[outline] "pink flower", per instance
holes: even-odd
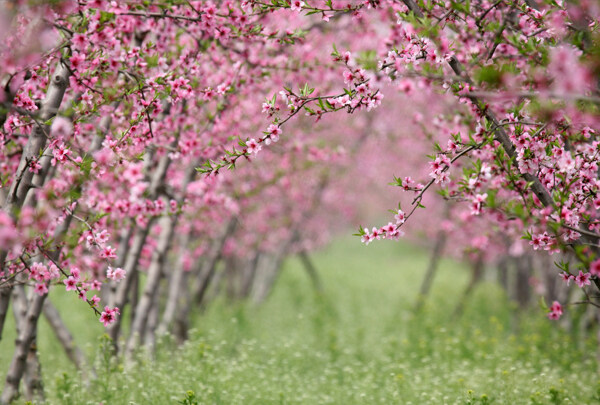
[[[303,6],[305,6],[305,2],[300,0],[291,0],[290,5],[290,9],[294,11],[301,11]]]
[[[120,314],[118,308],[111,309],[107,306],[105,306],[104,310],[101,314],[99,321],[106,327],[113,323],[116,319],[116,316]]]
[[[262,148],[262,146],[253,138],[246,142],[246,145],[248,153],[252,153],[257,154]]]
[[[392,234],[395,232],[396,228],[396,227],[393,223],[389,222],[387,225],[382,227],[381,229],[387,234]]]
[[[37,175],[42,168],[42,165],[40,164],[38,160],[35,160],[30,163],[29,171]]]
[[[95,238],[98,244],[102,245],[106,243],[109,240],[110,236],[109,232],[105,229],[100,232],[96,233]]]
[[[82,65],[85,60],[85,56],[77,52],[74,52],[71,57],[70,60],[71,64],[71,68],[76,71]]]
[[[580,270],[578,275],[575,278],[575,282],[578,286],[582,288],[586,285],[591,285],[590,276],[591,278],[591,273],[584,273]]]
[[[549,312],[548,315],[547,315],[550,320],[557,320],[559,319],[561,315],[555,312]]]
[[[84,49],[88,42],[88,41],[84,35],[79,33],[74,35],[73,34],[72,43],[79,49]]]
[[[406,219],[406,215],[405,214],[402,210],[398,210],[397,214],[394,217],[395,221],[396,219],[396,224],[399,225],[404,223]]]
[[[100,298],[96,295],[95,295],[90,299],[92,306],[96,307],[100,301]]]
[[[119,281],[125,277],[125,271],[121,268],[117,268],[113,269],[112,267],[108,266],[107,273],[107,278],[111,279],[115,281]]]
[[[590,266],[590,270],[589,270],[591,274],[596,276],[600,276],[600,258],[592,262]]]
[[[0,248],[5,249],[10,249],[14,247],[17,242],[18,237],[18,233],[13,220],[9,215],[2,211],[0,211]]]
[[[279,139],[280,134],[281,136],[282,131],[277,125],[273,125],[273,124],[267,128],[267,132],[273,142],[277,142]]]
[[[261,112],[263,113],[267,113],[271,114],[272,110],[272,105],[270,103],[266,102],[265,101],[262,105],[262,109]]]
[[[561,316],[563,313],[563,309],[561,305],[558,301],[554,301],[550,307],[550,311],[547,315],[549,319],[554,320],[558,320]]]
[[[551,306],[550,309],[552,312],[557,312],[562,315],[563,311],[561,304],[557,301],[554,301]]]
[[[116,249],[115,249],[110,246],[106,246],[100,253],[100,256],[101,258],[112,259],[116,258]]]
[[[75,278],[71,276],[70,276],[65,280],[62,282],[65,284],[66,288],[67,291],[76,290],[77,288],[77,282]]]
[[[57,161],[62,163],[66,162],[67,158],[70,154],[70,149],[66,148],[64,144],[62,144],[53,150],[53,155],[52,164],[55,165]]]
[[[473,200],[472,199],[471,208],[471,215],[477,215],[481,214],[483,206],[487,198],[487,193],[483,193],[485,194],[477,194]]]
[[[79,281],[80,277],[80,269],[76,267],[73,267],[71,270],[71,276],[77,281]]]
[[[369,233],[367,232],[362,236],[361,240],[362,244],[363,242],[367,247],[369,244],[373,239]]]
[[[343,76],[345,84],[350,85],[354,79],[354,76],[352,72],[348,70],[346,70],[343,72]]]
[[[572,275],[564,271],[558,275],[566,282],[567,286],[570,284],[570,281],[575,279],[576,278]]]
[[[68,137],[68,136],[72,135],[73,131],[73,125],[71,120],[61,116],[56,116],[51,125],[51,134],[56,138]]]
[[[34,288],[35,292],[41,296],[48,293],[48,289],[46,284],[44,283],[37,283]]]

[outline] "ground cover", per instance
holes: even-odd
[[[72,294],[51,296],[57,306],[72,308],[68,323],[77,341],[93,360],[97,377],[88,384],[83,383],[58,346],[45,323],[41,325],[39,341],[48,402],[60,404],[392,404],[584,404],[600,402],[596,359],[585,356],[595,344],[591,338],[586,341],[547,320],[541,310],[534,309],[516,314],[499,287],[491,281],[482,283],[468,301],[462,317],[454,318],[452,312],[468,279],[468,272],[463,264],[448,260],[444,261],[427,303],[418,314],[412,310],[428,255],[426,250],[399,243],[380,243],[367,247],[360,246],[356,239],[343,238],[313,256],[324,286],[324,293],[316,293],[297,259],[288,260],[276,287],[266,303],[258,307],[242,302],[235,304],[218,299],[195,318],[189,342],[179,349],[168,339],[160,341],[155,360],[139,352],[133,364],[122,365],[109,357],[109,342],[101,337],[102,327],[82,303],[74,302]],[[0,351],[0,364],[7,364],[11,352],[14,327],[9,326]]]

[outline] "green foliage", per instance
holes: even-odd
[[[185,396],[182,401],[177,402],[182,405],[198,405],[198,403],[196,400],[195,393],[192,391],[187,391]]]

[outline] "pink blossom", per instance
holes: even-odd
[[[39,162],[39,160],[33,160],[35,161],[31,161],[29,169],[29,171],[35,174],[38,174],[42,168],[42,166]]]
[[[575,282],[578,286],[582,288],[583,287],[591,284],[590,277],[591,277],[591,273],[584,273],[580,270],[578,275],[575,278]]]
[[[40,283],[36,283],[34,289],[35,292],[40,296],[48,293],[48,289],[46,283],[42,283],[44,282]]]
[[[169,202],[170,212],[173,213],[177,212],[177,210],[178,204],[176,200],[172,199]]]
[[[591,263],[589,272],[593,275],[598,276],[600,276],[600,258],[595,260]]]
[[[0,249],[9,249],[13,248],[18,238],[18,232],[15,226],[13,219],[7,214],[3,211],[0,210]]]
[[[373,237],[366,231],[364,235],[362,236],[361,241],[363,243],[368,246],[371,242],[373,239]]]
[[[571,280],[574,280],[575,278],[576,277],[572,275],[564,271],[558,275],[566,282],[567,286],[570,284]]]
[[[125,271],[121,268],[116,268],[114,269],[110,266],[108,266],[107,271],[107,278],[111,279],[115,281],[119,281],[125,277]]]
[[[85,55],[82,54],[78,52],[73,52],[73,53],[69,60],[70,60],[71,67],[74,71],[75,70],[79,69],[85,60]]]
[[[74,277],[70,276],[62,282],[65,284],[66,288],[67,291],[76,290],[77,288],[77,281]]]
[[[481,214],[483,206],[487,198],[487,193],[483,193],[485,194],[477,194],[473,199],[471,203],[471,215],[477,215]]]
[[[279,140],[279,136],[281,135],[282,131],[279,126],[272,124],[267,129],[266,135],[267,134],[268,134],[271,141],[276,142]]]
[[[110,246],[107,246],[103,248],[100,253],[100,257],[106,259],[112,259],[116,258],[116,249],[115,249]]]
[[[97,243],[101,245],[105,244],[109,239],[110,237],[110,235],[106,229],[96,233],[95,238]]]
[[[371,238],[380,240],[383,233],[383,232],[375,227],[373,227],[371,233]]]
[[[80,269],[77,267],[72,267],[71,270],[71,276],[77,281],[81,280],[80,279]]]
[[[60,144],[58,147],[53,149],[53,158],[51,163],[54,165],[58,162],[64,163],[67,159],[70,154],[70,151],[64,144]]]
[[[561,316],[563,313],[563,309],[561,305],[558,301],[554,301],[551,306],[548,314],[548,318],[552,320],[558,320]]]
[[[61,116],[54,117],[51,127],[51,132],[52,136],[60,139],[71,135],[73,131],[73,125],[71,120]]]
[[[291,0],[290,5],[290,9],[294,11],[302,11],[302,9],[305,5],[305,2],[300,0]]]
[[[394,217],[395,220],[397,225],[400,225],[404,223],[406,219],[406,215],[405,214],[402,210],[398,210],[398,211]]]
[[[252,153],[257,154],[262,148],[262,146],[253,138],[246,142],[246,145],[248,153]]]
[[[107,306],[106,305],[103,312],[102,312],[99,321],[106,327],[113,323],[116,319],[117,315],[119,315],[120,314],[118,306],[113,309],[112,309]]]
[[[91,299],[90,299],[92,306],[96,307],[100,301],[100,299],[97,295],[93,295]]]

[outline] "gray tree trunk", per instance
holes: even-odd
[[[168,286],[168,294],[163,315],[157,330],[157,334],[161,336],[168,333],[174,318],[176,310],[179,306],[180,302],[179,298],[184,288],[188,287],[182,283],[184,279],[183,256],[176,261],[176,262],[170,276]],[[178,245],[184,247],[188,245],[191,237],[190,232],[187,232],[178,239]]]
[[[429,264],[425,275],[421,283],[421,287],[414,309],[417,312],[421,310],[426,300],[434,281],[435,275],[439,267],[439,262],[446,244],[447,236],[445,231],[441,230],[438,233],[430,258]]]
[[[24,150],[16,173],[3,205],[3,210],[14,218],[17,212],[21,208],[28,193],[32,186],[33,172],[28,170],[30,163],[41,155],[47,144],[47,135],[50,129],[49,125],[43,124],[55,116],[62,102],[67,87],[69,83],[69,70],[59,62],[53,74],[39,112],[39,124],[34,125]],[[2,286],[0,290],[0,340],[6,318],[11,293],[10,286]],[[0,271],[3,270],[8,251],[0,249]]]
[[[86,360],[84,355],[80,348],[75,343],[73,337],[69,331],[56,308],[48,298],[44,303],[43,312],[45,319],[47,320],[59,341],[63,347],[67,356],[72,362],[78,370],[84,373],[86,372]]]
[[[156,249],[153,254],[149,268],[143,294],[140,299],[133,317],[132,327],[126,345],[126,354],[131,355],[145,333],[149,315],[158,298],[157,292],[162,274],[161,271],[171,244],[177,222],[177,216],[161,218],[161,232]]]

